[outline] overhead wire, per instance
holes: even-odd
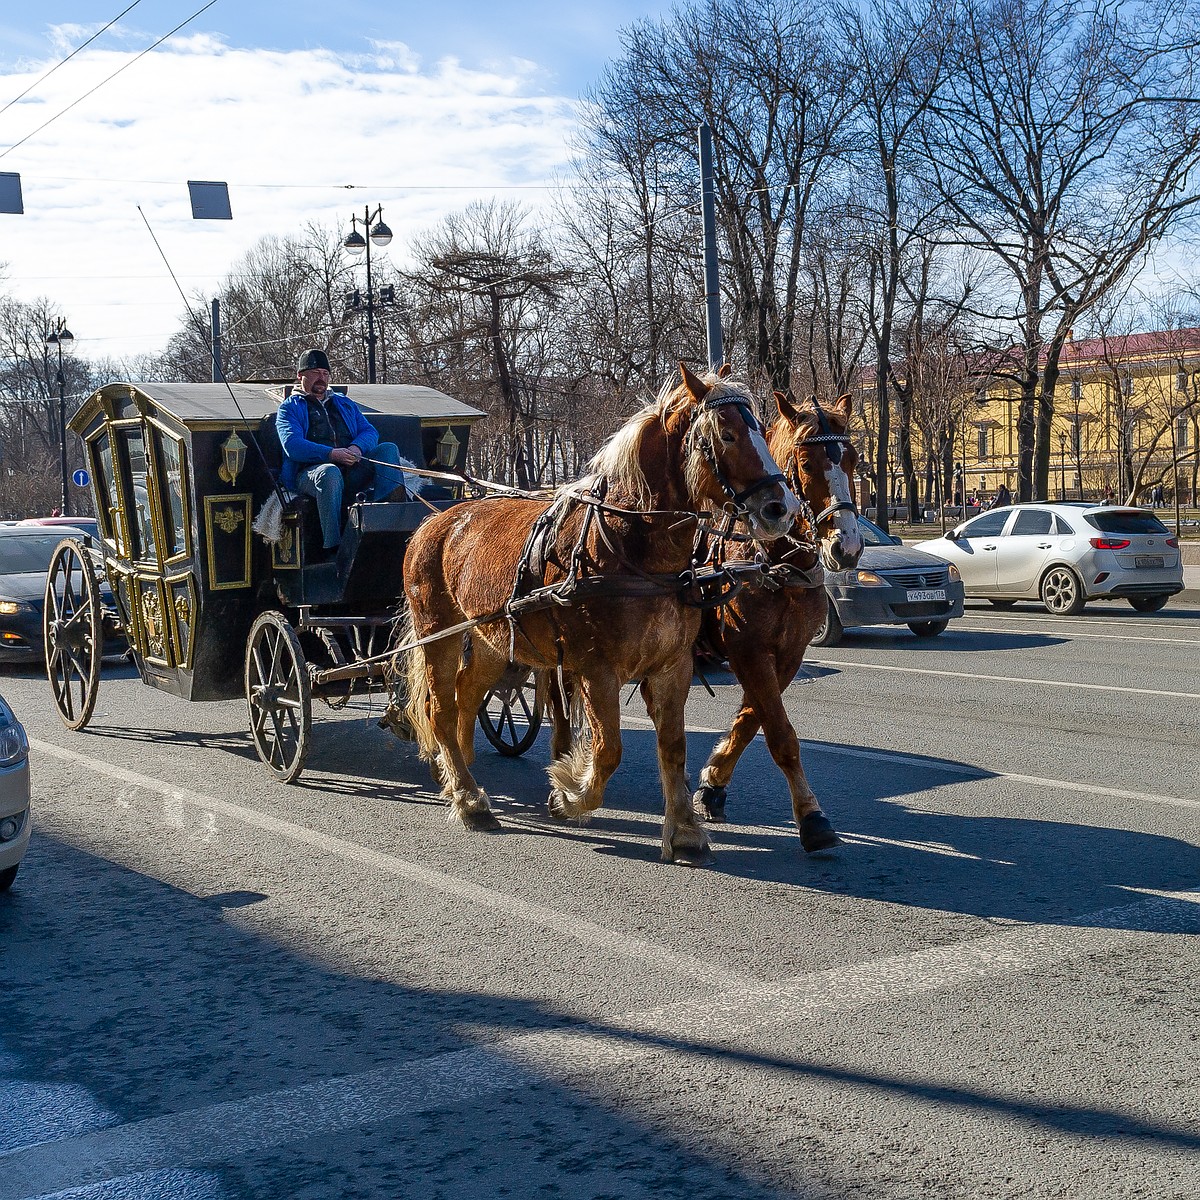
[[[0,152],[0,160],[28,141],[124,71],[216,4],[219,0],[208,0],[208,2],[178,25],[158,39],[63,109],[49,118],[24,137],[4,150]]]
[[[22,92],[0,107],[0,115],[22,99],[104,33],[139,4],[142,0],[134,0],[125,9],[72,51],[64,58],[48,69]]]

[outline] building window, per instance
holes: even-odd
[[[989,430],[987,426],[981,425],[977,427],[977,456],[980,461],[985,460],[989,458]]]
[[[1190,424],[1187,417],[1178,417],[1176,424],[1176,445],[1178,450],[1182,451],[1188,449],[1189,445],[1189,436]]]

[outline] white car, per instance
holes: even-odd
[[[1084,502],[1022,504],[986,511],[939,538],[918,543],[917,547],[958,566],[968,597],[982,597],[999,607],[1008,607],[1023,599],[1040,599],[1049,613],[1077,615],[1088,601],[1126,599],[1138,612],[1153,612],[1163,607],[1170,597],[1183,589],[1182,561],[1176,538],[1153,513],[1139,508]]]
[[[30,777],[28,757],[28,740],[24,729],[4,700],[0,697],[0,892],[7,891],[13,884],[30,839],[31,827],[30,804]]]

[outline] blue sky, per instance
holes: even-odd
[[[618,28],[668,6],[619,0],[584,6],[534,1],[518,6],[450,1],[394,7],[344,0],[336,3],[221,0],[158,49],[133,63],[134,56],[198,9],[204,0],[142,0],[121,22],[0,115],[0,171],[21,174],[26,215],[0,215],[0,287],[25,300],[44,295],[61,306],[82,353],[117,357],[160,350],[182,315],[182,304],[137,210],[141,207],[187,291],[212,292],[240,255],[265,233],[294,233],[309,219],[340,226],[365,205],[381,203],[397,236],[389,253],[402,260],[408,240],[472,198],[496,195],[538,205],[567,170],[577,99],[619,49]],[[130,0],[66,0],[51,7],[7,5],[0,17],[0,109],[120,11]],[[234,221],[192,222],[185,187],[188,179],[229,181]],[[99,84],[99,89],[39,132],[33,130]]]

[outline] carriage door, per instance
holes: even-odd
[[[140,653],[147,663],[167,668],[187,667],[191,656],[191,628],[195,606],[195,585],[191,566],[192,550],[185,496],[185,450],[182,442],[153,422],[136,421],[117,425],[122,464],[127,472],[127,523],[135,628],[133,632]]]

